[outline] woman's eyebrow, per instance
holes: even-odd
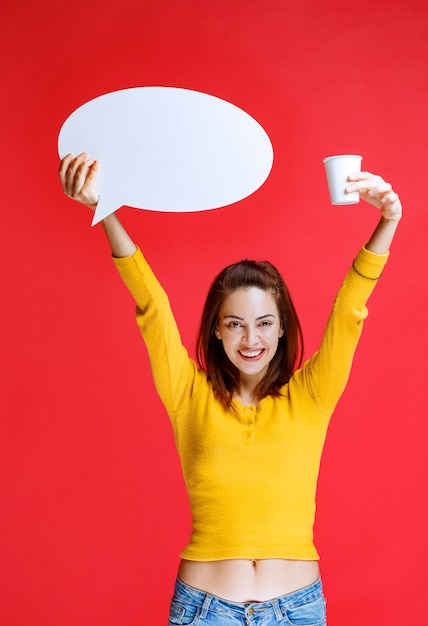
[[[245,318],[232,314],[228,314],[230,315],[225,315],[223,319],[231,318],[243,321],[245,320]],[[257,317],[256,320],[257,321],[270,317],[273,318],[277,317],[273,314],[264,314],[264,315]]]
[[[228,318],[232,318],[237,319],[241,321],[244,321],[245,318],[240,317],[236,315],[230,314],[229,315],[225,315],[224,318],[224,319]]]

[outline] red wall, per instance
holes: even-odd
[[[135,326],[132,301],[114,272],[101,228],[90,229],[90,214],[63,196],[57,178],[56,136],[65,118],[83,102],[109,91],[136,86],[165,85],[201,90],[233,102],[254,116],[268,131],[275,149],[275,166],[266,184],[251,197],[231,207],[201,214],[169,215],[121,209],[121,215],[167,289],[185,341],[191,350],[206,288],[216,270],[241,257],[267,257],[280,266],[294,294],[307,339],[308,353],[316,348],[336,289],[360,245],[366,240],[378,217],[370,206],[331,207],[321,159],[332,153],[355,152],[364,155],[364,168],[383,174],[401,195],[406,212],[388,266],[370,303],[370,312],[348,388],[333,419],[322,463],[316,529],[331,626],[427,624],[420,604],[426,567],[427,414],[425,354],[427,350],[425,239],[428,225],[424,184],[427,137],[427,9],[417,0],[338,1],[230,0],[85,1],[22,0],[2,8],[1,65],[2,150],[1,181],[2,315],[0,457],[0,623],[6,626],[124,626],[165,623],[180,550],[190,533],[187,504],[168,421],[151,382],[146,353]]]

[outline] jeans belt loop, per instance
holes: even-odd
[[[202,606],[201,615],[201,619],[203,619],[207,617],[207,615],[212,598],[213,597],[207,594],[204,599]]]
[[[284,616],[281,610],[278,600],[274,600],[272,603],[276,619],[279,621],[283,620]]]

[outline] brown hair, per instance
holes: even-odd
[[[216,394],[225,407],[230,407],[233,393],[237,388],[239,380],[239,370],[231,363],[215,333],[219,320],[220,309],[226,297],[239,288],[256,287],[272,293],[278,308],[281,326],[284,330],[284,334],[279,340],[278,347],[265,376],[256,389],[258,400],[269,395],[278,396],[282,386],[288,382],[296,367],[301,365],[303,357],[303,338],[301,326],[287,286],[277,269],[267,261],[254,261],[246,259],[226,267],[213,280],[204,305],[196,346],[198,365],[205,370]]]

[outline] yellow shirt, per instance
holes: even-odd
[[[366,303],[389,255],[377,255],[363,248],[359,253],[336,298],[318,351],[297,371],[283,388],[281,397],[265,397],[257,408],[234,401],[232,410],[226,410],[217,399],[205,373],[199,370],[184,348],[165,293],[139,250],[131,257],[114,259],[115,264],[137,303],[137,322],[147,347],[157,390],[171,420],[191,507],[193,528],[189,543],[180,556],[189,560],[252,559],[274,558],[315,560],[319,557],[313,542],[316,487],[322,450],[330,417],[347,382],[355,349],[367,314]]]

